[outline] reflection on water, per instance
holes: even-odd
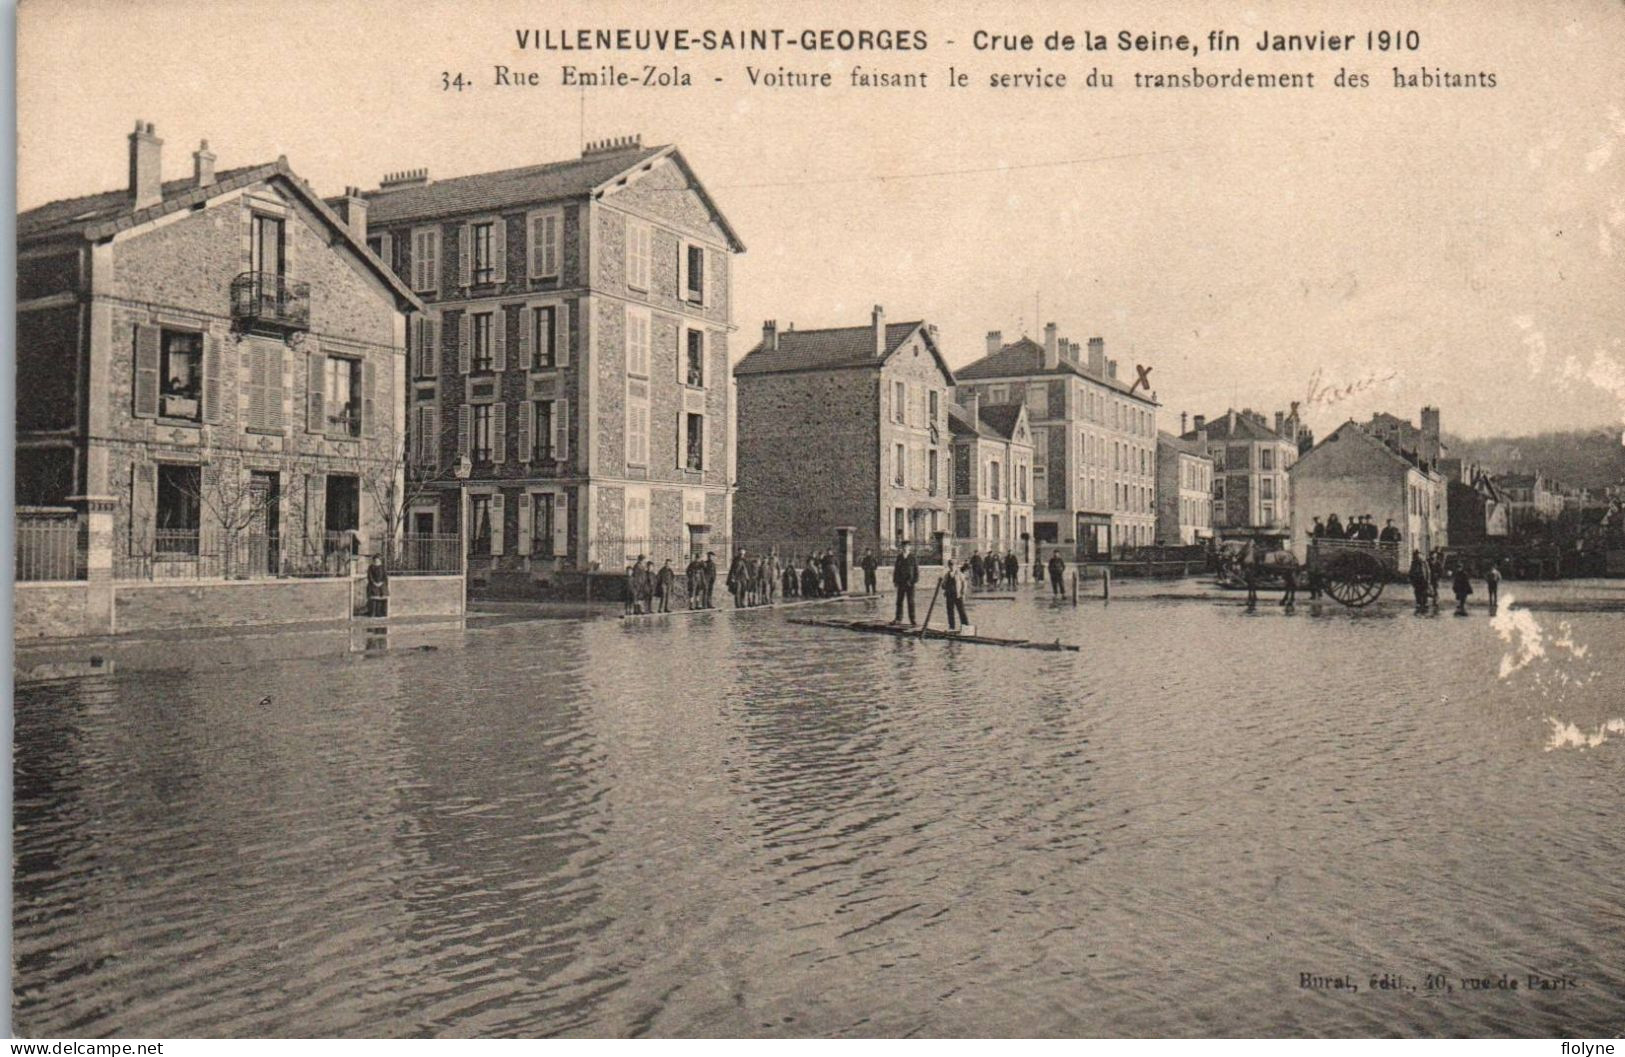
[[[1612,1034],[1625,1016],[1625,830],[1616,819],[1625,784],[1617,725],[1625,618],[1591,613],[1568,621],[1591,678],[1566,687],[1534,661],[1499,678],[1506,643],[1492,622],[1384,613],[1139,601],[1061,607],[1025,595],[974,607],[982,631],[1082,643],[1081,654],[1038,653],[791,626],[777,613],[705,614],[662,622],[527,622],[467,631],[367,630],[322,655],[230,640],[165,645],[167,664],[110,663],[84,677],[19,687],[16,726],[15,1018],[25,1035],[499,1035]],[[1570,974],[1581,986],[1568,993],[1330,993],[1299,990],[1299,974]],[[1547,751],[1570,725],[1587,751]]]

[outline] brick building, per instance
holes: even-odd
[[[365,197],[372,246],[427,303],[428,313],[412,335],[409,417],[421,471],[440,495],[413,511],[413,525],[425,532],[466,530],[472,576],[527,583],[566,569],[615,568],[640,551],[679,554],[729,532],[731,521],[732,398],[729,365],[732,256],[745,248],[678,149],[622,139],[587,146],[579,158],[432,182],[424,169],[391,175]]]
[[[1157,439],[1157,471],[1156,475],[1157,521],[1156,540],[1158,544],[1171,546],[1194,545],[1213,538],[1213,461],[1206,449],[1194,441],[1188,441],[1160,430]]]
[[[1276,412],[1273,428],[1253,409],[1232,410],[1212,420],[1195,415],[1192,429],[1180,437],[1207,452],[1213,463],[1213,524],[1218,538],[1265,537],[1287,538],[1291,532],[1290,518],[1292,509],[1290,469],[1299,456],[1300,422],[1295,404],[1289,413]]]
[[[956,398],[963,406],[973,398],[989,404],[1021,403],[1026,406],[1033,435],[1034,538],[1038,544],[1071,544],[1080,556],[1101,556],[1154,542],[1155,502],[1156,397],[1153,391],[1118,378],[1116,361],[1106,359],[1103,339],[1090,338],[1086,359],[1077,344],[1058,337],[1056,324],[1046,324],[1042,345],[1026,337],[1007,345],[997,330],[987,335],[987,355],[956,372]]]
[[[1447,479],[1415,452],[1386,443],[1351,419],[1333,431],[1295,462],[1290,469],[1294,550],[1302,559],[1314,516],[1326,521],[1335,512],[1345,524],[1352,518],[1368,514],[1380,529],[1391,519],[1401,535],[1400,554],[1402,568],[1413,548],[1426,553],[1449,544]]]
[[[1032,476],[1032,436],[1024,404],[983,405],[973,396],[967,406],[950,406],[948,421],[953,453],[952,483],[953,533],[958,552],[993,549],[1027,555],[1033,514]]]
[[[938,345],[935,328],[921,322],[887,323],[883,308],[875,306],[869,325],[815,330],[778,329],[776,322],[765,322],[762,340],[735,366],[739,405],[738,494],[734,533],[742,542],[831,538],[836,528],[851,527],[860,543],[906,539],[925,546],[949,530],[950,504],[946,479],[947,407],[953,379]]]
[[[336,538],[354,531],[373,542],[390,533],[392,520],[382,501],[401,468],[390,439],[402,431],[405,332],[418,301],[366,247],[360,237],[291,171],[285,159],[217,173],[206,142],[193,155],[190,177],[163,180],[160,141],[152,125],[139,123],[129,138],[129,187],[33,208],[18,216],[18,501],[25,504],[97,503],[111,515],[111,539],[94,541],[93,549],[111,548],[115,576],[151,577],[154,563],[177,568],[226,551],[238,564],[227,575],[294,573],[327,557]]]

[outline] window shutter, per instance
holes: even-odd
[[[677,288],[675,292],[676,299],[680,302],[687,301],[688,279],[687,244],[680,238],[676,241],[677,263]]]
[[[471,371],[471,323],[470,314],[465,310],[459,314],[459,333],[458,338],[459,354],[459,373],[466,375]]]
[[[395,266],[393,240],[391,234],[385,233],[380,235],[380,250],[379,255],[380,259],[392,273],[399,274]]]
[[[363,360],[362,383],[363,389],[362,412],[362,433],[366,436],[373,436],[377,427],[375,400],[377,375],[374,356],[368,356]]]
[[[517,429],[517,458],[522,463],[530,463],[533,444],[532,438],[534,429],[535,403],[528,399],[520,402],[520,412]]]
[[[471,456],[470,445],[470,408],[466,403],[458,406],[458,421],[457,452],[459,457],[467,457]]]
[[[518,328],[515,335],[515,357],[522,370],[530,370],[536,361],[530,351],[530,335],[536,319],[536,310],[533,306],[528,305],[521,307],[518,316]]]
[[[491,520],[491,556],[501,556],[504,552],[505,506],[505,495],[499,491],[491,496],[490,514]]]
[[[532,522],[531,518],[534,499],[529,493],[523,493],[519,496],[518,515],[518,536],[516,542],[516,553],[523,555],[529,555],[531,551]]]
[[[506,344],[508,313],[505,308],[499,306],[492,314],[493,370],[499,373],[507,370]]]
[[[568,498],[565,493],[561,492],[554,495],[553,538],[553,554],[557,557],[563,557],[567,554],[568,542]]]
[[[285,428],[283,407],[285,395],[284,368],[284,346],[278,343],[262,347],[262,353],[264,357],[265,383],[266,428],[281,432]]]
[[[570,347],[569,316],[570,308],[568,303],[562,301],[555,307],[553,321],[555,340],[555,365],[561,367],[568,365]]]
[[[492,462],[497,463],[504,463],[506,454],[506,411],[507,405],[505,401],[498,401],[493,405],[491,414],[492,446]]]
[[[528,217],[527,228],[527,269],[529,277],[536,278],[541,277],[543,265],[543,232],[542,227],[543,217],[539,214],[532,214]]]
[[[693,286],[699,293],[699,304],[703,306],[706,302],[705,261],[705,252],[703,248],[699,248],[694,256],[694,265],[698,274],[692,277]]]
[[[552,447],[555,460],[564,461],[569,458],[569,401],[560,398],[554,402],[552,429]]]
[[[424,318],[424,352],[427,366],[425,374],[431,378],[438,378],[439,368],[441,336],[441,327],[439,318],[435,316],[429,316]]]
[[[560,250],[561,236],[561,223],[559,214],[549,214],[544,221],[544,274],[549,277],[558,277],[561,272]]]
[[[425,409],[427,446],[426,450],[425,465],[431,469],[438,469],[440,463],[439,459],[440,445],[440,417],[438,401],[434,401]]]
[[[307,432],[320,433],[325,432],[325,358],[315,352],[307,357]]]
[[[459,226],[459,284],[464,287],[472,285],[472,234],[470,225],[465,222]]]
[[[135,328],[134,345],[135,366],[134,389],[134,414],[139,417],[156,417],[158,408],[161,334],[160,327],[147,324],[137,324]]]
[[[248,347],[246,354],[246,364],[248,381],[245,387],[247,399],[247,427],[259,429],[266,427],[266,350],[256,342]]]
[[[220,388],[222,368],[221,364],[222,356],[218,339],[212,335],[204,335],[204,384],[203,389],[204,411],[204,421],[208,423],[218,423],[220,418]]]
[[[506,270],[507,256],[506,237],[507,227],[506,218],[498,217],[493,224],[494,280],[500,284],[506,282]]]
[[[426,345],[426,318],[422,316],[413,316],[411,325],[408,332],[409,338],[409,355],[410,373],[412,377],[423,377],[427,374]]]
[[[674,460],[676,469],[681,470],[686,467],[685,454],[686,442],[685,429],[685,422],[686,414],[680,408],[676,414],[676,428],[674,448]]]

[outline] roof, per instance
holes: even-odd
[[[1284,444],[1293,443],[1287,438],[1282,436],[1270,427],[1257,419],[1240,412],[1234,412],[1234,428],[1231,424],[1231,414],[1227,413],[1205,421],[1201,431],[1206,433],[1208,440],[1274,441]],[[1184,440],[1198,440],[1198,430],[1193,429],[1181,435]]]
[[[948,409],[948,422],[950,433],[955,436],[970,437],[978,437],[984,435],[984,430],[977,425],[972,419],[969,410],[957,404],[950,402]]]
[[[1056,367],[1046,369],[1043,365],[1045,349],[1031,338],[1024,337],[1002,347],[998,352],[991,353],[954,372],[956,379],[964,381],[1013,377],[1062,376],[1073,375],[1107,387],[1157,407],[1157,403],[1148,392],[1134,390],[1132,385],[1119,379],[1090,371],[1087,367],[1063,358]]]
[[[777,333],[776,347],[768,348],[759,342],[733,369],[735,377],[765,374],[843,369],[879,366],[917,332],[922,334],[938,365],[952,384],[954,376],[944,361],[928,328],[922,320],[885,324],[884,350],[876,356],[873,325],[807,330],[786,330]]]
[[[957,403],[949,403],[949,430],[956,436],[975,436],[1001,441],[1012,441],[1023,410],[1023,405],[1016,403],[994,404],[978,404],[977,421],[973,422],[969,409]]]
[[[1163,430],[1158,430],[1157,437],[1159,446],[1164,446],[1179,452],[1201,458],[1210,458],[1209,453],[1193,438],[1180,437]]]
[[[745,248],[675,145],[647,147],[637,147],[593,153],[581,157],[492,172],[467,175],[402,187],[382,188],[365,192],[370,223],[385,225],[420,219],[475,213],[600,194],[634,175],[635,170],[667,156],[684,172],[737,253]]]
[[[1336,442],[1345,437],[1351,437],[1375,447],[1405,469],[1416,470],[1427,475],[1437,477],[1436,471],[1430,471],[1423,468],[1414,461],[1373,435],[1358,423],[1350,419],[1330,433],[1321,441],[1295,461],[1289,472],[1295,474],[1310,458],[1329,444]]]
[[[52,203],[18,214],[18,243],[68,237],[99,241],[140,225],[258,183],[278,178],[321,218],[404,303],[421,312],[424,305],[390,268],[380,261],[318,195],[292,171],[284,156],[272,162],[218,172],[213,183],[199,187],[191,177],[162,183],[160,201],[137,210],[127,188]]]

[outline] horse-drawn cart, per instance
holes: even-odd
[[[1328,595],[1343,605],[1358,608],[1376,602],[1388,581],[1402,578],[1403,571],[1399,566],[1399,543],[1320,538],[1309,541],[1306,563],[1300,564],[1290,550],[1280,549],[1256,553],[1253,576],[1255,586],[1278,585],[1289,571],[1299,577],[1299,587],[1309,587],[1308,578],[1313,578]],[[1240,563],[1240,548],[1228,543],[1221,559],[1220,585],[1235,588],[1246,587],[1246,574]]]

